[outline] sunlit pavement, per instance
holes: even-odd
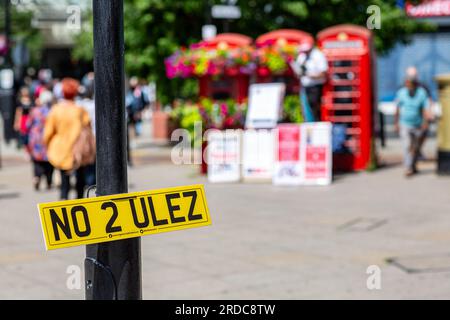
[[[420,163],[422,173],[410,179],[404,179],[402,169],[398,164],[401,158],[398,140],[389,140],[380,157],[385,167],[373,173],[365,172],[337,176],[332,186],[324,187],[275,187],[270,184],[209,184],[204,176],[200,176],[196,166],[176,166],[171,164],[169,148],[142,141],[133,152],[135,165],[129,169],[129,191],[135,191],[199,183],[204,183],[213,222],[212,226],[144,237],[142,243],[143,296],[147,299],[251,299],[366,298],[370,299],[417,298],[450,298],[450,249],[448,245],[450,238],[450,179],[435,175],[433,162]],[[69,275],[65,272],[70,265],[83,266],[84,246],[45,252],[36,203],[57,200],[57,190],[34,192],[31,183],[31,167],[22,154],[11,148],[3,150],[4,166],[0,172],[0,299],[84,299],[84,288],[69,290],[66,284]],[[381,290],[369,290],[366,284],[368,276],[366,269],[371,265],[377,265],[381,270]],[[434,157],[435,140],[427,143],[426,156]],[[399,258],[399,264],[395,265],[387,262],[387,258]]]

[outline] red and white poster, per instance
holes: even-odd
[[[332,144],[331,139],[332,135],[331,131],[332,127],[330,122],[317,122],[315,123],[306,123],[301,125],[301,156],[304,160],[304,164],[302,178],[303,184],[310,185],[327,185],[331,183],[332,179]]]
[[[300,125],[294,124],[280,124],[275,131],[275,160],[273,178],[273,183],[276,185],[300,185],[302,181],[301,172],[302,173],[300,151],[300,143],[301,129]]]

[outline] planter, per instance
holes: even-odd
[[[165,112],[159,110],[155,110],[157,111],[154,111],[152,116],[153,138],[155,140],[161,140],[166,141],[170,139],[169,130],[169,115]]]

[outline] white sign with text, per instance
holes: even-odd
[[[223,131],[215,130],[208,133],[207,137],[208,141],[207,147],[208,181],[213,183],[222,182],[236,182],[240,180],[241,174],[240,158],[241,156],[241,130],[227,130]]]
[[[265,130],[262,129],[258,130],[245,130],[243,134],[242,174],[244,180],[266,180],[270,181],[272,178],[274,162],[274,134],[273,130]]]
[[[281,83],[266,83],[262,84],[254,84],[249,87],[249,102],[246,120],[246,128],[251,129],[270,129],[276,127],[280,114],[285,92],[285,85]]]

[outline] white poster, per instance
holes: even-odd
[[[285,85],[281,83],[266,83],[264,84],[252,84],[249,89],[249,102],[246,120],[246,128],[251,129],[268,129],[276,127],[280,114],[285,92]]]
[[[303,184],[310,185],[329,185],[332,181],[332,126],[330,122],[316,122],[314,123],[305,123],[301,125],[301,147],[300,156],[304,163],[303,172]]]
[[[215,130],[208,133],[207,137],[208,141],[207,148],[208,180],[213,183],[222,182],[235,182],[240,180],[241,170],[240,162],[241,148],[241,130],[227,130],[223,131]]]
[[[280,124],[275,131],[275,160],[273,178],[273,183],[276,185],[300,185],[302,181],[302,160],[300,156],[301,126],[298,124]]]
[[[273,129],[269,130],[259,129],[261,130],[245,130],[243,134],[243,151],[242,162],[243,178],[247,180],[265,180],[270,181],[272,178],[274,162],[274,134]]]

